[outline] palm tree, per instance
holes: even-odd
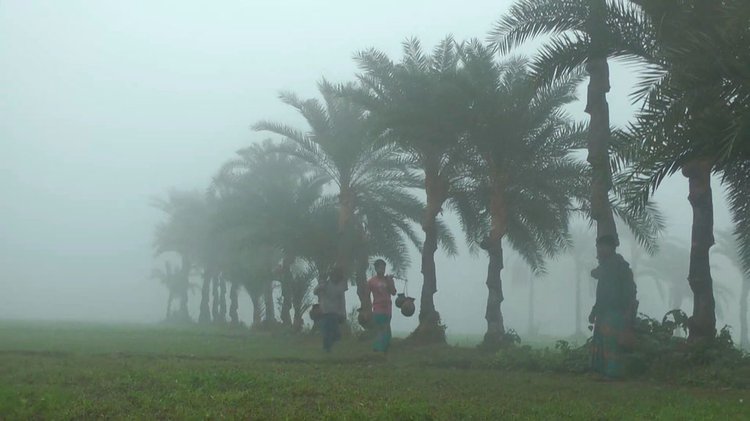
[[[488,345],[502,341],[504,329],[500,305],[503,299],[501,275],[502,263],[502,240],[507,236],[511,245],[525,260],[533,272],[544,272],[544,258],[553,255],[568,245],[568,221],[574,205],[582,190],[580,181],[586,174],[586,167],[571,156],[573,149],[585,136],[585,127],[573,125],[561,107],[575,100],[576,76],[564,79],[546,88],[539,88],[528,71],[528,62],[521,58],[497,64],[492,51],[475,40],[461,48],[463,59],[473,101],[471,108],[467,140],[477,153],[473,176],[478,182],[478,196],[483,212],[489,219],[489,228],[479,245],[489,254],[487,282],[488,296],[486,315],[488,326],[484,341]]]
[[[644,26],[639,17],[625,1],[591,0],[518,0],[496,25],[491,36],[500,51],[505,52],[531,39],[544,35],[552,35],[545,43],[532,66],[541,84],[547,84],[562,77],[567,77],[584,67],[589,75],[589,80],[585,110],[590,116],[587,160],[591,166],[590,207],[591,217],[596,223],[596,238],[606,235],[618,236],[609,193],[612,188],[612,171],[610,161],[610,136],[609,110],[606,95],[610,88],[608,58],[629,58],[642,56],[644,48],[642,34]]]
[[[193,229],[195,233],[196,240],[199,244],[196,257],[196,266],[202,267],[202,277],[201,298],[198,321],[200,323],[209,323],[213,320],[217,322],[221,320],[218,314],[211,311],[210,303],[211,287],[212,283],[218,286],[219,281],[219,275],[217,263],[219,258],[219,239],[217,235],[215,224],[216,224],[217,200],[215,196],[209,192],[205,197],[203,206],[195,210],[201,212],[196,219],[198,223]],[[218,292],[214,296],[214,303],[218,310],[219,299]]]
[[[227,162],[214,180],[213,188],[221,198],[221,226],[227,237],[234,239],[228,247],[233,253],[240,249],[242,265],[230,264],[229,278],[244,285],[253,298],[255,310],[259,310],[259,296],[263,296],[266,322],[271,325],[275,319],[275,305],[273,299],[273,279],[281,281],[283,298],[282,320],[291,326],[291,318],[288,312],[292,307],[294,289],[287,286],[295,280],[291,277],[291,268],[296,262],[310,252],[306,232],[311,224],[318,222],[314,218],[322,200],[322,190],[326,180],[311,173],[311,168],[301,161],[277,151],[277,146],[270,141],[238,151],[239,158]]]
[[[154,268],[152,272],[152,278],[158,279],[168,290],[168,299],[167,303],[166,316],[165,320],[169,321],[174,319],[171,309],[172,302],[176,299],[180,299],[187,294],[191,286],[190,284],[184,282],[184,277],[180,268],[173,268],[170,262],[166,261],[163,269],[158,268]],[[184,307],[187,302],[183,301],[181,303],[180,314],[185,314],[187,310]]]
[[[726,14],[726,6],[731,3],[746,11],[734,1],[720,2],[695,1],[691,2],[659,2],[652,0],[635,0],[647,28],[644,57],[653,70],[642,84],[640,93],[646,102],[629,134],[636,163],[632,171],[633,189],[643,197],[652,193],[665,177],[680,170],[689,182],[689,201],[693,209],[689,281],[694,297],[693,315],[690,319],[690,341],[712,339],[716,332],[716,306],[709,251],[714,243],[711,174],[736,166],[750,155],[735,154],[732,150],[743,151],[737,142],[737,130],[727,135],[729,128],[737,128],[738,117],[745,113],[735,106],[748,98],[726,77],[727,63],[737,64],[735,59],[707,59],[716,56],[732,56],[737,50],[732,44],[726,44],[727,36],[734,41],[750,39],[750,32],[745,24],[727,25],[735,19]],[[719,54],[717,47],[729,47]]]
[[[466,151],[459,141],[464,135],[469,104],[464,88],[460,82],[460,61],[455,42],[449,37],[439,43],[431,55],[423,52],[420,42],[414,38],[403,43],[403,60],[399,63],[393,63],[386,54],[374,49],[358,52],[355,58],[363,72],[358,76],[362,89],[351,89],[348,93],[369,112],[368,119],[381,141],[398,146],[410,161],[424,173],[423,185],[426,195],[426,206],[420,219],[422,229],[425,235],[422,251],[421,271],[424,279],[422,288],[418,326],[412,336],[427,341],[445,342],[444,330],[434,304],[434,294],[438,291],[434,256],[439,244],[440,227],[438,218],[446,202],[458,210],[462,208],[457,202],[465,183],[463,167],[466,161]]]
[[[185,191],[171,190],[166,199],[154,199],[153,205],[167,214],[167,220],[156,226],[154,244],[157,256],[167,252],[174,252],[180,255],[182,261],[180,273],[181,281],[185,286],[180,293],[181,306],[180,311],[180,318],[186,321],[190,319],[187,306],[189,278],[194,264],[200,255],[205,237],[202,227],[206,227],[206,206],[205,195],[197,191]]]
[[[279,123],[262,121],[254,125],[254,130],[267,131],[283,136],[287,142],[276,148],[280,152],[296,158],[315,170],[338,191],[337,262],[348,278],[354,269],[358,295],[363,309],[371,309],[370,297],[365,287],[366,281],[362,267],[366,268],[369,254],[379,254],[388,259],[397,271],[403,270],[409,264],[406,239],[417,247],[422,247],[410,223],[419,219],[422,204],[404,189],[415,185],[417,181],[409,172],[405,163],[392,146],[376,142],[368,128],[365,110],[340,93],[342,89],[351,89],[352,85],[337,87],[324,80],[317,85],[324,101],[314,99],[302,100],[292,93],[282,93],[280,97],[282,101],[296,109],[307,121],[310,130],[301,131]]]

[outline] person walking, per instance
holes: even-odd
[[[327,280],[323,281],[313,290],[314,294],[318,296],[321,313],[320,326],[323,339],[323,347],[326,352],[330,352],[334,343],[341,338],[340,324],[346,320],[346,312],[345,293],[348,289],[348,285],[344,278],[342,271],[338,268],[334,268],[331,272]]]
[[[392,304],[391,297],[396,295],[396,290],[393,275],[385,276],[386,263],[383,259],[379,259],[374,262],[375,276],[368,280],[367,285],[369,292],[372,296],[372,316],[376,332],[376,339],[372,349],[377,352],[387,352],[389,348],[392,334],[390,325],[392,314]]]

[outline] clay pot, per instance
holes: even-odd
[[[405,299],[400,308],[401,308],[401,312],[404,316],[408,317],[412,316],[415,312],[415,302],[414,304],[415,299],[410,297],[405,297]]]
[[[320,307],[320,304],[313,304],[309,312],[310,319],[315,322],[319,320],[322,315],[322,311]]]
[[[406,299],[405,294],[403,293],[399,293],[395,301],[395,304],[397,308],[401,308],[402,305]]]

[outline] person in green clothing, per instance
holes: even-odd
[[[390,325],[392,314],[392,304],[391,297],[396,295],[396,290],[393,276],[385,276],[386,263],[383,259],[379,259],[374,262],[375,276],[368,280],[367,285],[369,291],[372,295],[372,315],[376,331],[376,340],[373,346],[373,350],[379,352],[387,352],[390,345],[391,337],[391,329]]]
[[[632,330],[637,310],[636,289],[632,271],[627,263],[621,255],[616,253],[617,241],[616,236],[606,235],[598,238],[596,242],[598,266],[591,272],[591,276],[597,280],[596,301],[589,316],[589,322],[594,324],[591,366],[593,371],[607,378],[617,378],[622,376],[622,350],[623,340]]]

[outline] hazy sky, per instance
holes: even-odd
[[[166,292],[149,275],[154,262],[151,244],[152,230],[162,215],[148,205],[151,197],[164,194],[169,188],[204,188],[217,167],[236,150],[265,136],[249,131],[252,122],[268,118],[301,125],[299,118],[277,100],[278,90],[292,90],[303,96],[315,96],[315,83],[323,76],[334,81],[351,80],[357,68],[351,58],[355,51],[374,46],[398,58],[402,39],[417,35],[429,48],[449,32],[459,39],[484,36],[510,1],[380,1],[376,2],[328,1],[203,1],[7,0],[0,2],[0,276],[0,319],[25,317],[100,320],[156,321],[163,317]],[[482,332],[486,261],[465,256],[454,261],[440,257],[437,303],[449,327]],[[672,234],[683,239],[689,238],[690,211],[685,180],[677,179],[666,184],[658,196],[671,220]],[[630,70],[614,67],[611,98],[613,123],[624,124],[633,112],[626,95],[634,79]],[[524,323],[526,300],[514,297],[510,285],[505,306],[510,325]],[[726,210],[721,197],[716,197],[718,225],[726,225]],[[417,267],[410,272],[412,294],[417,294],[421,283]],[[396,321],[397,327],[409,328],[416,318]],[[560,294],[539,295],[545,305]],[[244,295],[240,304],[246,311],[250,301]]]

